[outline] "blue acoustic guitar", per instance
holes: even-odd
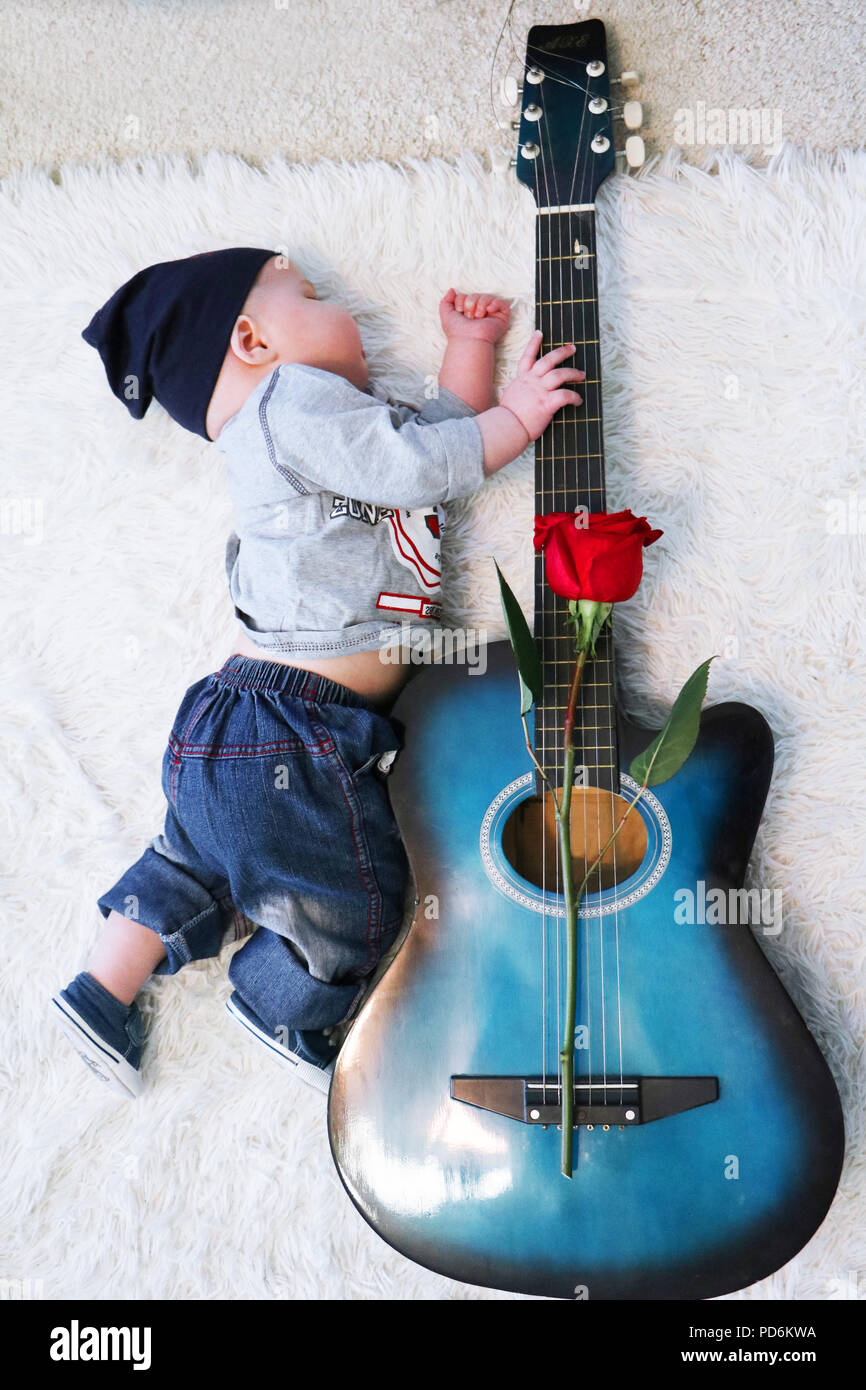
[[[340,1177],[359,1212],[391,1246],[425,1267],[472,1284],[548,1297],[578,1299],[706,1299],[743,1288],[779,1269],[808,1241],[827,1213],[840,1174],[845,1132],[831,1072],[743,914],[744,875],[770,781],[773,737],[760,712],[729,702],[704,710],[696,748],[678,773],[639,801],[631,839],[618,841],[580,903],[575,1043],[573,1176],[560,1173],[559,1025],[563,1015],[563,913],[553,821],[522,733],[516,666],[509,642],[489,643],[484,675],[464,663],[428,663],[405,685],[392,711],[406,738],[390,780],[390,796],[412,866],[417,912],[393,960],[365,1001],[338,1057],[329,1100],[329,1139]],[[516,171],[536,200],[536,323],[543,331],[542,351],[571,340],[587,373],[581,407],[565,406],[536,443],[536,512],[605,509],[594,198],[615,162],[604,25],[596,20],[529,31]],[[571,846],[576,884],[636,787],[624,769],[653,736],[624,717],[615,700],[613,636],[605,629],[583,679],[575,744],[582,775],[572,797]],[[566,601],[549,590],[536,554],[534,636],[542,660],[545,691],[532,710],[531,737],[537,760],[554,785],[562,786],[562,715],[575,657]]]

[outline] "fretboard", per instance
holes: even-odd
[[[606,510],[595,226],[594,210],[536,213],[536,324],[543,336],[539,355],[565,342],[575,342],[576,351],[563,365],[573,365],[586,371],[586,381],[573,386],[583,398],[581,406],[567,405],[557,412],[545,433],[536,442],[535,492],[536,513]],[[537,759],[555,786],[563,785],[563,726],[575,660],[574,628],[568,612],[568,600],[555,594],[545,582],[543,553],[536,554],[534,634],[543,665],[544,692],[535,709],[534,747]],[[595,657],[584,666],[576,711],[574,739],[576,773],[589,785],[619,791],[615,709],[614,642],[608,625],[598,640]],[[536,793],[541,793],[541,778],[536,774]],[[585,248],[585,255],[576,256],[577,248]]]

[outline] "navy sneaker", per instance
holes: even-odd
[[[326,1094],[329,1090],[336,1057],[336,1040],[331,1044],[330,1032],[307,1030],[280,1030],[288,1035],[284,1038],[269,1031],[265,1025],[234,991],[226,1003],[228,1013],[273,1054],[290,1065],[299,1079]]]
[[[87,972],[80,972],[69,985],[52,998],[51,1003],[62,1030],[91,1071],[117,1093],[127,1098],[136,1098],[142,1091],[140,1063],[144,1032],[140,1011],[135,1003],[127,1007]]]

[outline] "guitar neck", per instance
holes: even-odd
[[[536,327],[542,331],[542,353],[569,341],[575,343],[575,354],[565,362],[586,370],[586,381],[577,386],[584,403],[564,406],[536,442],[535,483],[536,513],[606,510],[595,216],[593,207],[546,210],[541,204],[536,216]],[[564,757],[563,726],[575,660],[574,628],[568,610],[568,600],[553,593],[545,581],[543,554],[536,554],[534,635],[542,661],[544,690],[535,712],[535,756],[555,786],[562,786]],[[613,638],[608,625],[597,642],[596,655],[584,667],[576,710],[574,739],[576,780],[611,791],[619,792]],[[537,793],[541,792],[541,779],[536,773]]]

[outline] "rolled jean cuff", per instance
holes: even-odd
[[[195,918],[170,935],[159,934],[167,956],[157,965],[154,974],[173,974],[191,961],[217,956],[222,948],[226,931],[225,918],[217,903],[213,903]]]
[[[282,1028],[319,1030],[342,1021],[352,1010],[364,986],[364,982],[334,983],[323,981],[311,975],[287,939],[259,926],[242,948],[233,955],[229,967],[228,976],[240,998],[273,1033]]]
[[[98,901],[99,910],[106,918],[111,910],[154,931],[162,941],[166,955],[154,968],[153,974],[173,974],[192,961],[217,956],[225,944],[243,933],[238,924],[239,917],[229,895],[215,897],[187,873],[150,846],[139,859]]]

